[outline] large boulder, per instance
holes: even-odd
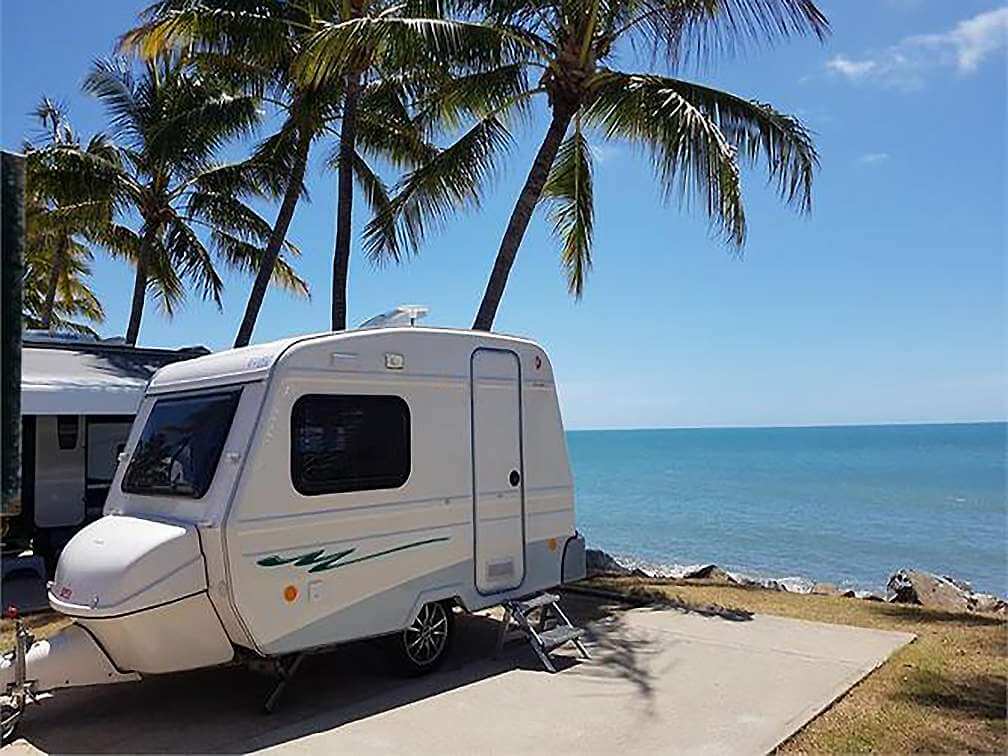
[[[903,569],[890,576],[887,586],[890,602],[919,605],[929,608],[953,612],[965,612],[969,610],[969,601],[970,593],[946,578],[920,571]]]
[[[715,564],[707,564],[689,568],[682,575],[683,579],[699,579],[712,581],[722,583],[736,583],[730,574]]]
[[[603,574],[610,575],[627,576],[631,574],[631,570],[622,565],[618,562],[609,554],[599,549],[586,549],[586,567],[588,576]]]

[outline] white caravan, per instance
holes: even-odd
[[[274,660],[280,677],[288,677],[303,652],[359,638],[386,635],[407,670],[420,673],[437,665],[451,637],[453,606],[471,611],[502,604],[515,609],[517,600],[585,576],[584,540],[575,529],[572,481],[551,365],[543,349],[529,340],[469,331],[397,327],[300,337],[210,355],[163,367],[152,377],[116,472],[103,517],[76,534],[63,551],[48,597],[53,608],[75,619],[66,631],[2,662],[0,691],[31,694],[62,687],[113,682],[243,660]]]

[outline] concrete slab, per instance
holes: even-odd
[[[458,644],[443,672],[407,682],[387,676],[376,644],[355,644],[307,661],[277,714],[267,717],[258,712],[269,683],[239,669],[210,670],[91,690],[63,691],[28,714],[21,728],[27,743],[44,752],[244,752],[261,749],[271,753],[385,752],[446,753],[581,753],[622,752],[764,753],[772,749],[911,639],[911,635],[769,617],[743,615],[707,616],[675,610],[632,609],[570,597],[564,606],[590,629],[593,661],[583,663],[566,651],[558,674],[542,672],[528,648],[517,646],[498,660],[489,659],[497,623],[484,615],[460,618]]]

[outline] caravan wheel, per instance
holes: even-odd
[[[449,602],[431,602],[421,607],[414,622],[400,633],[393,637],[393,654],[401,673],[412,676],[421,675],[436,669],[443,660],[452,640],[454,628],[454,613]]]
[[[0,706],[0,745],[5,746],[11,743],[14,739],[21,712],[17,707],[4,704]]]

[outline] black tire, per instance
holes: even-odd
[[[452,601],[426,603],[419,611],[413,623],[402,631],[389,637],[389,648],[391,659],[397,672],[405,676],[415,677],[434,671],[442,664],[449,651],[454,637],[455,617]]]

